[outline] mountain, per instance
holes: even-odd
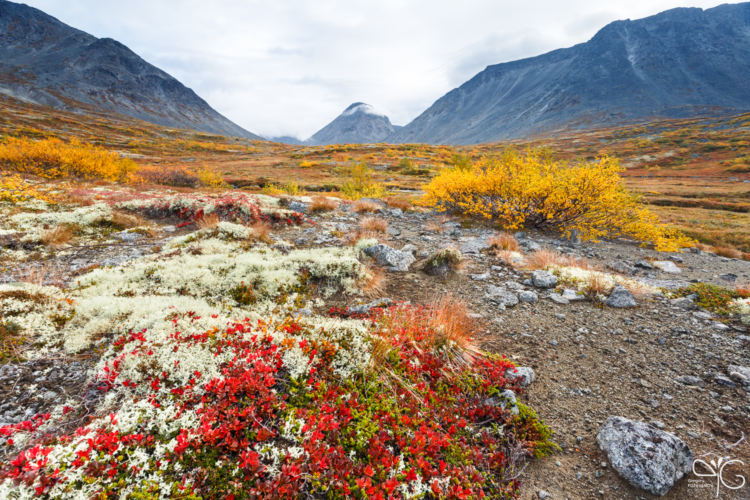
[[[121,43],[108,38],[99,39],[65,24],[37,9],[21,4],[0,0],[0,92],[25,100],[62,109],[72,110],[90,107],[109,110],[149,122],[172,127],[187,128],[212,133],[256,139],[260,138],[235,124],[217,112],[190,89],[163,71],[146,62]]]
[[[491,66],[435,102],[431,107],[388,140],[394,143],[420,142],[434,143],[472,144],[549,132],[563,127],[586,128],[639,121],[659,117],[683,117],[712,112],[739,112],[750,110],[750,2],[702,10],[698,8],[676,8],[644,19],[613,22],[602,29],[588,42],[535,57]]]
[[[394,129],[388,117],[375,110],[372,106],[359,102],[351,105],[334,120],[307,140],[304,144],[313,145],[344,144],[349,143],[358,144],[383,142],[394,133]]]

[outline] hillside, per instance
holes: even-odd
[[[602,29],[588,42],[532,58],[490,66],[463,85],[442,97],[416,119],[388,140],[393,143],[474,144],[551,132],[561,128],[589,128],[615,125],[660,117],[676,118],[717,113],[733,113],[750,108],[750,2],[703,10],[699,8],[677,8],[644,19],[613,22]]]
[[[61,109],[73,110],[90,107],[107,110],[161,125],[256,139],[260,138],[232,122],[214,110],[194,92],[163,71],[146,62],[121,43],[108,38],[99,39],[65,24],[37,9],[21,4],[0,0],[0,92],[31,102],[48,105]]]
[[[361,102],[352,104],[340,115],[329,124],[309,138],[305,143],[309,145],[322,145],[354,143],[358,144],[367,143],[376,143],[384,141],[394,133],[394,129],[388,117],[375,110],[372,106]]]

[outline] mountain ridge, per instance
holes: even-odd
[[[569,126],[583,128],[661,117],[684,117],[706,108],[734,113],[750,110],[750,3],[717,6],[711,9],[689,8],[672,9],[643,19],[618,21],[608,24],[586,42],[533,57],[489,66],[459,87],[450,91],[414,120],[388,139],[394,143],[419,142],[434,143],[473,144],[542,133]]]
[[[0,0],[0,92],[22,100],[68,110],[89,106],[109,110],[156,124],[254,139],[261,139],[220,114],[194,92],[162,70],[145,61],[123,44],[110,38],[98,38],[68,25],[38,9],[5,0]]]

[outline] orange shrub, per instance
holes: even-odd
[[[388,227],[388,223],[386,220],[373,217],[365,217],[360,221],[359,226],[363,231],[368,231],[384,233]]]

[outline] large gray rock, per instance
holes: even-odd
[[[520,291],[518,295],[520,302],[529,303],[537,303],[539,299],[537,294],[531,291]]]
[[[369,313],[371,309],[381,307],[387,307],[393,304],[393,300],[389,298],[382,298],[367,304],[350,307],[348,309],[348,313],[359,314],[365,314]]]
[[[627,308],[636,307],[637,304],[631,293],[625,288],[621,286],[615,286],[610,295],[605,302],[605,305],[616,308]]]
[[[680,297],[675,299],[670,300],[670,304],[684,310],[691,310],[696,309],[696,305],[690,298],[686,297]]]
[[[706,383],[698,377],[692,376],[683,375],[685,376],[680,376],[676,378],[676,381],[685,385],[699,387],[705,387]]]
[[[522,387],[527,387],[535,381],[535,374],[534,370],[530,367],[516,367],[515,371],[512,369],[508,369],[505,373],[505,378],[511,381],[518,381],[518,384]]]
[[[633,485],[655,495],[663,496],[681,479],[690,473],[695,456],[686,443],[673,434],[644,423],[632,421],[620,416],[611,416],[598,431],[597,441],[601,449],[606,453],[613,468]]]
[[[365,254],[374,258],[379,262],[387,267],[388,271],[405,272],[409,270],[409,266],[417,260],[412,253],[396,250],[384,244],[379,244],[363,250]]]
[[[541,288],[554,288],[558,282],[558,278],[553,274],[547,271],[539,270],[532,272],[531,278],[534,286]]]
[[[620,260],[616,260],[607,265],[607,267],[619,273],[626,275],[631,275],[635,273],[636,269],[625,262]]]

